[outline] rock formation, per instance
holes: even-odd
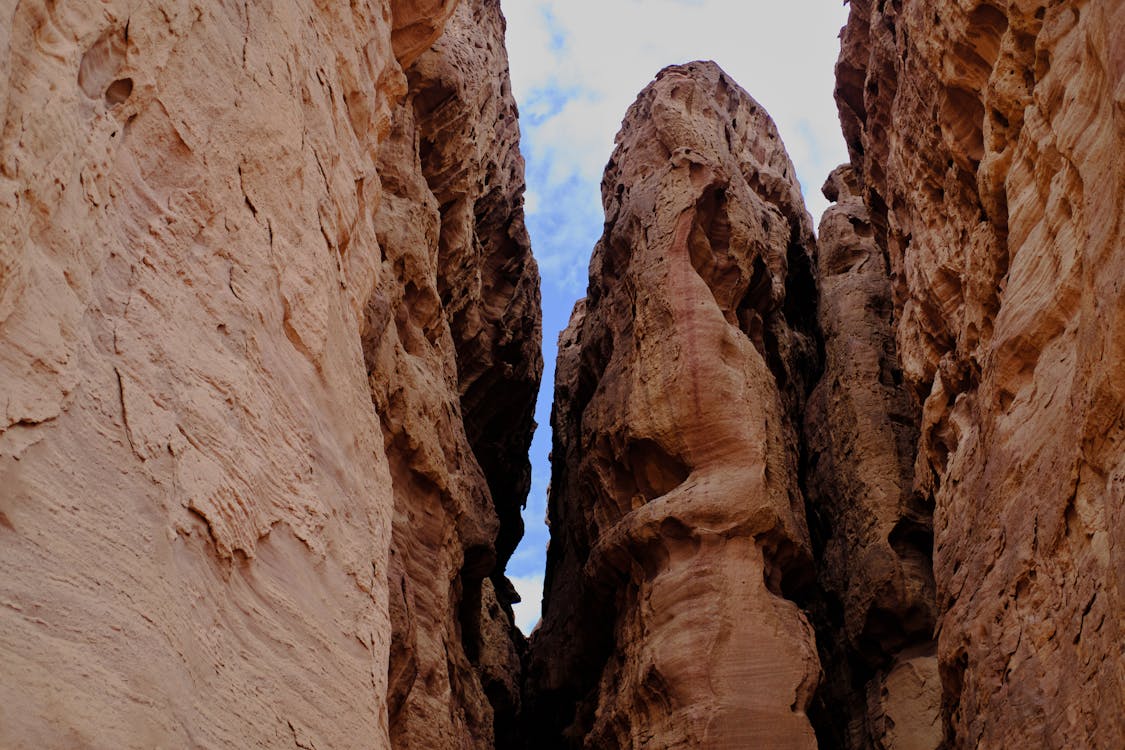
[[[805,425],[808,459],[806,480],[814,537],[819,544],[820,595],[812,604],[827,679],[812,709],[821,744],[828,747],[938,748],[942,743],[941,696],[933,639],[936,605],[932,568],[932,511],[912,487],[918,411],[910,392],[904,388],[892,324],[891,286],[881,248],[877,245],[868,210],[857,193],[856,174],[849,166],[834,171],[823,190],[834,203],[823,216],[818,235],[819,320],[825,347],[824,373],[810,400]]]
[[[459,5],[440,40],[408,69],[409,92],[381,149],[378,168],[385,195],[375,219],[383,261],[381,280],[367,307],[364,349],[391,470],[395,496],[390,589],[392,632],[389,706],[391,742],[395,748],[492,747],[512,732],[518,707],[521,639],[512,622],[513,591],[502,571],[523,531],[520,511],[530,485],[529,446],[534,402],[542,370],[538,277],[522,215],[523,170],[515,106],[510,93],[499,0],[473,0]]]
[[[607,227],[592,259],[588,297],[578,305],[561,342],[553,418],[554,446],[549,518],[552,530],[542,625],[534,637],[528,670],[529,730],[533,747],[816,747],[805,710],[821,675],[811,626],[789,595],[812,579],[811,552],[798,476],[799,455],[796,426],[817,360],[812,230],[791,165],[769,116],[712,62],[666,68],[629,109],[602,185]]]
[[[606,230],[592,257],[589,288],[559,342],[545,617],[529,646],[514,627],[505,566],[521,534],[534,400],[541,374],[538,275],[523,222],[523,173],[498,0],[370,0],[347,4],[0,1],[0,747],[491,748],[1125,748],[1125,331],[1125,4],[1115,0],[854,0],[842,40],[836,95],[851,161],[829,176],[818,242],[782,142],[766,112],[711,62],[667,67],[629,109],[602,185]]]
[[[456,8],[450,0],[387,0],[345,5],[138,3],[3,3],[0,42],[0,380],[5,401],[0,433],[0,743],[6,747],[386,747],[400,726],[432,725],[441,735],[435,747],[491,746],[493,710],[514,711],[516,662],[503,564],[520,532],[516,510],[526,489],[530,409],[540,367],[536,276],[521,218],[522,172],[513,105],[506,86],[501,20],[495,0],[461,3],[444,45],[427,52]]]
[[[897,631],[907,638],[930,617],[921,603],[929,574],[913,562],[926,545],[925,508],[932,508],[938,654],[947,739],[953,747],[1119,747],[1125,744],[1125,660],[1122,648],[1125,524],[1125,300],[1122,295],[1125,122],[1125,6],[1118,2],[941,3],[853,1],[839,61],[837,99],[865,217],[848,197],[825,220],[832,229],[843,211],[857,217],[865,255],[881,256],[892,305],[878,304],[873,322],[889,313],[896,343],[888,363],[901,362],[903,388],[919,406],[911,471],[900,445],[909,428],[883,429],[882,447],[867,445],[864,460],[881,459],[888,467],[883,495],[897,494],[905,534],[886,538],[896,555],[860,544],[890,562],[871,569],[892,588]],[[824,278],[825,307],[844,310],[849,293]],[[858,617],[865,603],[845,598],[845,621]],[[902,415],[901,406],[884,397],[877,413]],[[872,572],[852,570],[861,584]],[[880,636],[882,651],[896,646]],[[881,282],[870,273],[870,291]]]
[[[929,3],[853,1],[838,68],[838,103],[852,161],[829,177],[814,278],[794,260],[810,257],[799,199],[772,129],[714,68],[699,64],[666,70],[630,110],[602,186],[608,224],[592,260],[589,292],[560,341],[550,517],[552,532],[543,623],[530,645],[525,710],[544,747],[711,747],[810,743],[805,709],[821,746],[846,748],[1113,747],[1125,746],[1122,549],[1125,507],[1125,305],[1122,300],[1125,115],[1125,8],[1119,3]],[[806,619],[816,628],[819,684]]]

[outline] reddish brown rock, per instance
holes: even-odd
[[[529,740],[538,747],[816,747],[805,711],[820,674],[812,628],[787,593],[812,575],[811,555],[797,470],[796,422],[816,359],[812,232],[790,162],[766,113],[711,62],[664,69],[628,112],[602,185],[608,227],[592,259],[588,298],[578,306],[560,344],[555,406],[550,545],[543,622],[533,637],[529,671]]]
[[[852,168],[842,166],[831,175],[823,190],[834,203],[822,217],[818,239],[819,318],[825,349],[824,373],[810,400],[805,427],[808,458],[806,489],[815,521],[814,534],[823,546],[818,560],[822,595],[814,615],[827,677],[814,709],[822,745],[853,748],[903,747],[902,728],[928,729],[929,742],[912,741],[910,748],[937,748],[941,742],[941,688],[936,672],[933,638],[937,607],[932,572],[932,513],[926,498],[913,491],[913,465],[918,435],[918,408],[909,390],[905,389],[894,338],[890,279]],[[919,671],[895,667],[900,656],[924,670],[931,680],[902,679]]]
[[[428,50],[433,43],[442,33],[445,24],[460,3],[460,0],[392,0],[391,31],[391,39],[393,51],[396,57],[403,66],[407,66]]]
[[[535,273],[520,220],[520,175],[513,107],[502,89],[502,27],[493,2],[470,3],[453,22],[458,38],[426,55],[455,3],[393,1],[344,5],[137,3],[0,3],[0,391],[0,745],[7,747],[388,747],[388,656],[393,640],[413,653],[420,677],[406,699],[440,697],[443,676],[456,696],[431,709],[435,725],[460,711],[466,716],[438,746],[489,746],[493,729],[489,695],[499,667],[514,662],[503,567],[512,504],[519,502],[538,358]],[[451,183],[471,212],[467,233],[454,242],[413,147],[384,140],[411,120],[431,67],[444,64],[476,79],[451,88],[473,92],[461,110],[482,118],[461,141],[464,175]],[[417,534],[440,536],[424,572],[409,554],[390,555],[393,519],[414,512]],[[509,439],[483,416],[478,401],[507,388]],[[377,344],[379,314],[404,351],[383,357]],[[456,269],[435,265],[439,244],[458,251]],[[398,700],[407,666],[395,659],[390,701]],[[396,597],[410,597],[410,609],[389,605],[388,580]],[[478,44],[488,50],[468,62],[459,58]],[[408,230],[428,245],[404,249]]]
[[[839,61],[837,98],[853,163],[831,177],[818,257],[791,165],[765,112],[711,63],[667,68],[630,109],[602,187],[608,226],[592,260],[590,289],[559,344],[547,602],[521,694],[522,637],[514,630],[504,566],[520,535],[533,401],[540,372],[537,275],[522,218],[522,168],[498,0],[380,0],[348,6],[22,3],[0,2],[0,568],[0,745],[7,747],[740,747],[1125,747],[1125,565],[1125,295],[1125,166],[1125,9],[1120,2],[854,2]]]
[[[913,492],[933,503],[939,651],[948,740],[955,747],[1121,747],[1125,737],[1125,659],[1122,652],[1125,477],[1125,297],[1121,292],[1125,255],[1121,219],[1125,196],[1125,47],[1125,6],[1118,2],[936,3],[853,1],[838,70],[838,98],[845,132],[876,242],[890,271],[896,342],[906,385],[922,405]]]

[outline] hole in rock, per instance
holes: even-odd
[[[117,80],[110,84],[106,90],[104,95],[106,103],[110,106],[114,106],[124,103],[131,95],[133,88],[133,82],[131,78],[126,77]]]
[[[630,443],[627,449],[627,463],[630,468],[638,490],[644,497],[646,502],[666,494],[684,482],[690,473],[689,467],[681,460],[671,455],[656,442],[650,439],[642,439]]]
[[[950,88],[945,92],[940,109],[940,119],[948,140],[953,148],[955,157],[962,156],[970,162],[961,166],[976,168],[984,154],[983,126],[984,112],[983,105],[975,93],[957,88]]]

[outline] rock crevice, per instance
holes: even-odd
[[[365,353],[375,405],[381,420],[395,496],[390,575],[392,634],[389,711],[391,742],[396,747],[488,747],[511,742],[520,701],[520,653],[524,639],[514,627],[511,605],[516,596],[503,571],[523,529],[520,511],[531,483],[528,450],[532,429],[532,409],[541,371],[538,274],[522,219],[523,162],[518,149],[519,130],[503,45],[504,21],[496,0],[476,0],[459,4],[439,41],[406,70],[409,88],[380,153],[379,174],[385,194],[376,217],[384,279],[367,303]]]

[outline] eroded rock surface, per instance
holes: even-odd
[[[512,624],[513,591],[503,569],[520,536],[533,399],[541,372],[537,276],[522,218],[523,173],[498,0],[372,0],[344,5],[0,1],[0,730],[3,747],[574,747],[1119,748],[1125,746],[1125,293],[1125,4],[1113,1],[854,0],[842,40],[837,96],[852,162],[830,176],[818,254],[790,161],[767,114],[712,63],[666,68],[630,109],[602,185],[607,224],[591,265],[590,287],[559,342],[546,610],[530,651]]]
[[[1125,741],[1125,662],[1123,655],[1125,515],[1125,237],[1121,228],[1125,195],[1125,4],[1111,0],[1010,3],[853,2],[838,69],[837,101],[873,240],[887,266],[897,351],[904,383],[921,407],[911,493],[933,510],[938,649],[948,741],[955,747],[1121,747]]]
[[[455,9],[452,1],[393,0],[346,4],[2,3],[0,31],[0,562],[0,743],[6,747],[388,747],[405,709],[448,731],[434,747],[491,746],[494,703],[516,700],[509,669],[516,659],[502,565],[519,532],[510,519],[524,492],[532,394],[538,377],[538,301],[519,208],[522,185],[514,111],[503,81],[502,25],[495,2],[467,2],[449,24],[457,32],[444,47],[427,52]],[[409,139],[444,129],[455,158],[437,157]],[[499,390],[510,407],[499,424],[480,406]],[[418,538],[388,555],[406,517]],[[450,103],[462,121],[444,124],[434,110]]]
[[[511,605],[514,592],[502,571],[523,530],[519,512],[531,483],[528,456],[534,401],[541,373],[538,273],[523,223],[523,162],[518,149],[519,132],[503,44],[504,24],[498,0],[465,0],[450,19],[443,37],[407,70],[411,91],[397,113],[378,166],[386,194],[375,220],[383,254],[382,281],[368,304],[364,346],[394,483],[395,505],[390,587],[393,640],[390,658],[390,732],[395,748],[489,747],[510,741],[518,706],[522,635],[513,627]]]
[[[821,675],[812,628],[788,595],[812,577],[811,553],[798,474],[797,420],[817,366],[812,232],[790,162],[766,113],[711,62],[665,69],[630,108],[602,183],[607,228],[592,257],[589,291],[561,338],[553,418],[554,448],[549,516],[552,530],[543,621],[533,638],[528,677],[528,732],[532,747],[816,747],[805,710]]]

